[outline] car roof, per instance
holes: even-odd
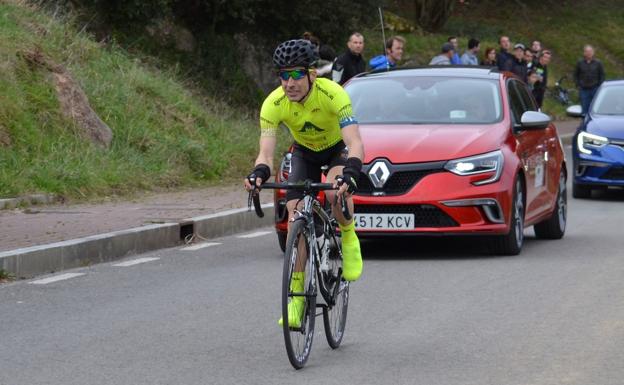
[[[402,77],[425,76],[448,76],[455,77],[478,78],[491,79],[495,80],[500,79],[500,76],[505,74],[496,68],[480,66],[422,66],[424,67],[398,68],[394,68],[387,70],[377,70],[360,74],[354,78],[391,78]]]
[[[609,81],[604,81],[602,85],[605,86],[620,85],[624,85],[624,80],[607,80]]]

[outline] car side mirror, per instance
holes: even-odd
[[[524,130],[539,129],[543,129],[547,128],[551,121],[551,118],[546,114],[541,112],[535,111],[527,111],[522,114],[521,119],[520,129]]]
[[[572,105],[566,109],[566,114],[571,117],[582,117],[582,107],[579,105]]]

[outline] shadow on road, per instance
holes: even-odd
[[[603,201],[607,202],[611,201],[618,202],[624,202],[624,189],[620,188],[606,188],[600,189],[593,189],[592,192],[591,198],[582,200],[597,201]]]
[[[492,254],[487,247],[488,239],[484,237],[454,236],[441,236],[433,237],[427,236],[407,237],[400,237],[375,238],[365,238],[361,240],[362,253],[365,259],[377,259],[381,260],[398,259],[455,259],[478,258],[498,258],[502,256]]]

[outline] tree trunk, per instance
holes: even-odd
[[[454,3],[458,0],[414,0],[415,16],[415,21],[423,30],[433,32],[442,28],[451,15]]]

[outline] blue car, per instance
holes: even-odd
[[[610,186],[624,187],[624,80],[617,81],[607,81],[602,84],[596,94],[589,109],[574,137],[572,148],[574,169],[573,188],[573,197],[578,198],[590,198],[592,189],[604,189]],[[580,106],[573,106],[568,109],[568,114],[572,116],[580,116]]]

